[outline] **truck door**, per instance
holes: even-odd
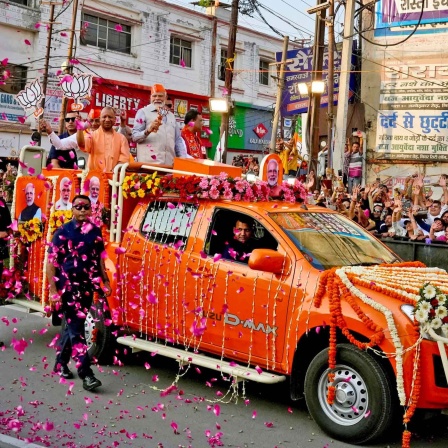
[[[186,265],[188,237],[195,229],[194,221],[197,213],[198,205],[181,203],[176,200],[150,202],[146,208],[142,208],[135,221],[134,229],[127,232],[123,241],[123,247],[127,250],[124,254],[121,268],[122,276],[122,292],[125,322],[134,330],[173,342],[181,342],[180,337],[185,331],[185,306],[178,298],[183,296]]]
[[[253,222],[255,239],[259,248],[267,248],[276,250],[286,256],[284,273],[280,275],[250,269],[247,263],[237,260],[225,259],[221,256],[227,243],[231,244],[235,219],[245,213],[227,208],[214,208],[207,212],[199,233],[207,236],[205,241],[199,240],[191,255],[197,257],[194,275],[187,275],[185,289],[187,301],[195,301],[196,312],[188,317],[196,333],[191,339],[191,345],[198,350],[202,348],[220,355],[272,369],[282,361],[283,347],[286,331],[286,317],[293,276],[293,265],[282,241],[274,237],[262,217],[254,213],[247,214]]]

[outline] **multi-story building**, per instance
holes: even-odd
[[[371,12],[364,12],[364,35],[367,39],[363,48],[362,100],[365,106],[368,167],[368,182],[378,177],[391,184],[398,182],[403,183],[406,177],[418,171],[425,174],[427,189],[436,184],[440,175],[447,172],[448,160],[448,66],[446,59],[446,47],[448,32],[447,6],[434,2],[429,6],[425,3],[402,2],[400,6],[386,0],[382,0],[375,5],[375,18],[373,22]],[[433,198],[439,198],[441,191],[435,191]]]
[[[74,2],[56,3],[49,63],[49,79],[46,98],[46,115],[57,125],[62,98],[58,75],[70,64],[74,74],[86,73],[94,76],[92,95],[85,103],[86,108],[109,104],[119,108],[127,108],[130,125],[136,110],[149,102],[149,85],[163,82],[173,100],[179,122],[190,107],[198,107],[208,119],[208,97],[225,95],[223,77],[229,57],[234,57],[233,98],[236,105],[230,128],[229,151],[259,150],[267,146],[270,135],[277,85],[272,76],[276,75],[275,53],[282,48],[282,40],[248,28],[238,27],[235,55],[227,55],[230,12],[224,8],[193,10],[160,0],[112,1],[85,0],[73,11]],[[30,116],[25,123],[20,123],[20,117],[33,114],[28,110],[26,114],[13,98],[27,82],[43,77],[51,6],[49,2],[42,3],[37,0],[0,0],[0,55],[11,75],[0,88],[0,157],[15,157],[22,146],[30,141]],[[67,60],[73,17],[76,13],[71,61]],[[211,124],[215,139],[219,138],[218,117]],[[268,130],[264,136],[257,135],[254,130],[260,123]]]

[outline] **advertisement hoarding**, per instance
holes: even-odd
[[[299,84],[304,83],[310,87],[312,79],[312,70],[313,48],[303,48],[301,49],[289,50],[287,53],[287,62],[285,72],[285,89],[283,93],[281,110],[282,116],[289,116],[307,112],[309,104],[309,96],[301,94],[299,90]],[[334,55],[334,104],[337,104],[339,92],[339,83],[341,59],[341,54],[335,50]],[[328,106],[328,53],[325,49],[323,61],[323,79],[325,82],[325,91],[321,97],[321,107]],[[282,58],[282,52],[276,52],[276,62],[280,62]],[[351,75],[350,80],[351,92],[353,89],[354,77]]]
[[[411,160],[420,161],[448,161],[448,94],[446,90],[448,83],[448,65],[439,62],[440,58],[426,58],[422,57],[417,64],[409,65],[402,64],[392,65],[388,61],[389,67],[383,68],[380,95],[380,102],[377,120],[377,133],[376,138],[375,157],[379,159]]]
[[[418,29],[414,34],[434,34],[448,31],[448,2],[445,0],[381,0],[376,3],[375,26],[374,36],[379,37],[402,36],[409,35],[415,28],[418,23]]]

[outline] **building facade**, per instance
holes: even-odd
[[[418,171],[424,174],[427,187],[436,184],[439,176],[448,172],[448,66],[446,60],[446,45],[448,41],[448,7],[435,2],[421,11],[422,7],[392,0],[380,0],[375,7],[375,25],[372,27],[372,13],[364,13],[364,36],[370,40],[363,43],[362,98],[365,108],[365,127],[367,143],[367,180],[372,181],[378,177],[392,185],[397,182],[402,183],[406,177]],[[436,192],[434,198],[441,196]]]
[[[76,13],[74,42],[71,60],[67,60],[73,14],[72,3],[56,4],[50,55],[45,114],[57,128],[63,93],[58,84],[62,70],[71,65],[74,74],[86,73],[115,87],[115,92],[97,86],[97,90],[104,96],[126,98],[133,96],[133,90],[143,86],[139,108],[149,103],[148,87],[155,83],[162,83],[174,97],[176,117],[181,122],[186,111],[191,107],[199,107],[207,115],[208,111],[206,105],[209,97],[225,95],[223,75],[228,57],[227,53],[230,12],[223,8],[193,10],[160,0],[112,1],[86,0],[80,3]],[[16,157],[21,147],[28,143],[32,119],[32,110],[25,113],[13,98],[30,80],[43,77],[51,6],[36,0],[0,0],[0,55],[11,75],[2,86],[0,101],[0,157]],[[236,42],[232,98],[246,108],[262,111],[260,118],[270,133],[271,124],[266,118],[266,111],[272,110],[275,103],[277,84],[271,76],[276,75],[275,52],[281,50],[282,40],[239,26]],[[241,124],[245,129],[253,128],[256,121],[252,113],[243,113],[249,118]],[[263,136],[258,143],[245,149],[261,148],[270,136]],[[121,106],[134,108],[125,101]],[[86,103],[97,101],[92,96]],[[131,112],[128,124],[133,125]],[[42,145],[48,146],[44,138]],[[220,129],[213,129],[215,135]]]

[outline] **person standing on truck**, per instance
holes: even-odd
[[[78,129],[77,134],[77,142],[80,150],[89,154],[88,165],[88,170],[98,170],[102,172],[111,172],[118,163],[125,163],[130,161],[130,150],[128,142],[125,136],[115,131],[114,128],[116,119],[115,110],[111,107],[107,106],[102,109],[100,119],[100,127],[94,132],[90,134],[86,134],[82,129]]]
[[[195,109],[191,109],[186,113],[184,121],[185,125],[181,132],[181,135],[184,140],[187,150],[188,154],[193,157],[197,159],[207,159],[206,149],[205,149],[199,136],[197,135],[202,131],[203,123],[203,119],[201,114]]]
[[[151,91],[151,103],[147,106],[138,110],[135,117],[132,135],[133,140],[137,143],[137,161],[155,164],[173,165],[175,157],[192,158],[187,154],[187,150],[174,115],[169,109],[165,107],[165,103],[167,96],[165,88],[162,84],[153,84]]]
[[[100,282],[103,281],[103,290],[106,297],[112,293],[102,256],[105,249],[100,229],[91,223],[89,219],[92,213],[91,203],[89,197],[82,195],[78,195],[73,198],[72,208],[73,219],[55,231],[49,250],[47,269],[47,276],[49,284],[49,299],[54,309],[60,309],[65,318],[66,324],[62,331],[54,368],[54,372],[60,374],[65,380],[74,377],[68,366],[71,355],[75,358],[79,376],[83,381],[83,388],[89,391],[101,386],[101,381],[95,377],[91,368],[91,361],[87,350],[84,327],[87,314],[92,304],[94,292],[100,290]]]
[[[75,150],[77,149],[77,144],[74,137],[77,129],[75,121],[80,119],[79,113],[75,111],[68,111],[65,116],[65,123],[66,131],[58,136],[53,130],[49,122],[43,119],[40,120],[39,125],[40,132],[46,132],[52,145],[47,160],[47,167],[67,169],[75,169],[77,165],[77,158]],[[62,145],[61,141],[65,142]],[[68,138],[72,136],[74,138]]]

